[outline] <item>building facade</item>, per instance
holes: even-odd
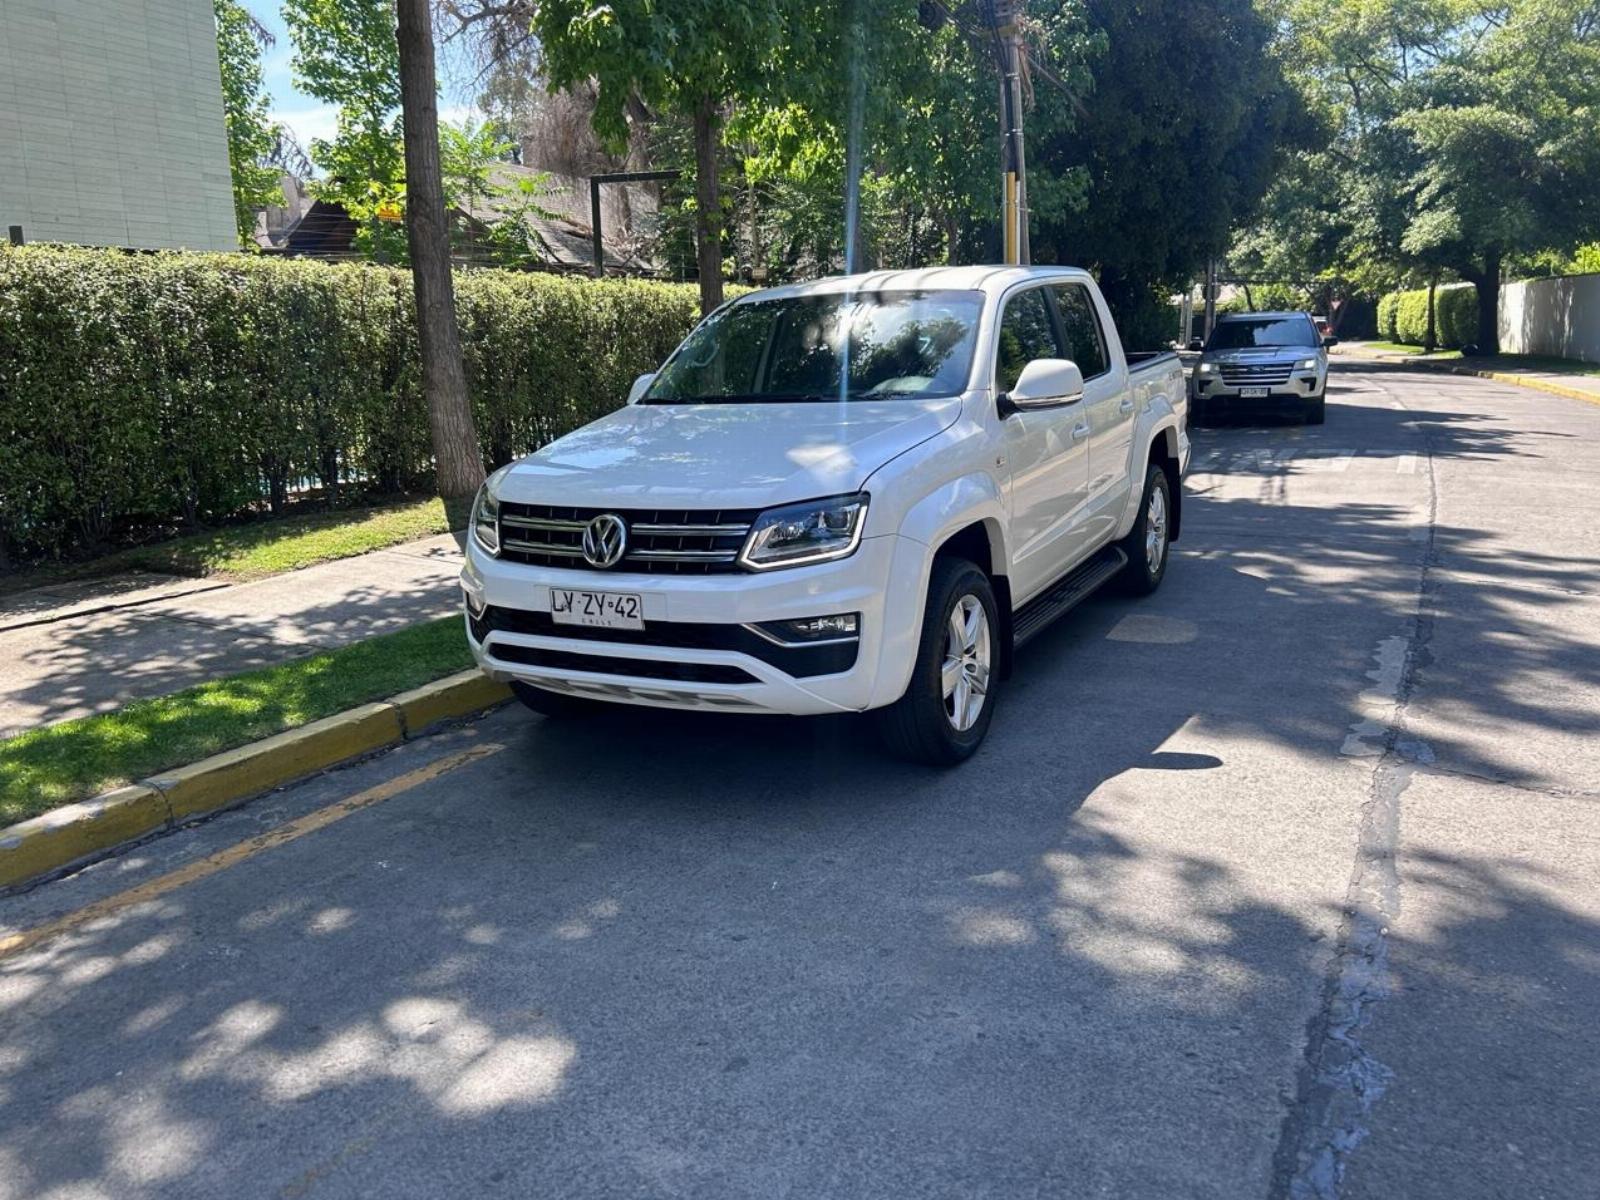
[[[212,0],[0,0],[0,227],[21,226],[25,240],[151,249],[236,250],[237,244]]]

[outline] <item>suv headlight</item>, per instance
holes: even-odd
[[[1215,373],[1218,367],[1213,363],[1201,362],[1196,368],[1197,373],[1202,375]]]
[[[480,488],[474,501],[471,519],[472,534],[479,547],[492,556],[499,556],[498,500],[490,491],[488,481]]]
[[[859,544],[870,498],[865,493],[829,498],[771,509],[762,513],[752,525],[738,560],[747,569],[760,570],[808,564],[843,558],[854,552]]]
[[[1299,361],[1297,364],[1297,370],[1316,370],[1318,367],[1318,360],[1314,357]]]

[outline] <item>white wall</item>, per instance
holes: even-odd
[[[0,0],[0,239],[6,226],[20,224],[27,240],[135,247],[237,250],[212,0]]]
[[[1499,309],[1500,346],[1504,352],[1549,355],[1600,363],[1600,273],[1523,281],[1501,285]]]

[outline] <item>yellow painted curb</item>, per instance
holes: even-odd
[[[397,742],[403,738],[398,711],[382,702],[365,705],[144,780],[165,795],[174,821],[217,810],[243,798],[266,791],[297,778]]]
[[[81,803],[71,804],[0,830],[0,889],[10,888],[66,868],[192,818],[213,812],[348,760],[398,744],[440,722],[474,715],[509,699],[509,688],[472,669],[380,702],[371,703],[172,770]]]
[[[1600,394],[1517,374],[1487,371],[1477,371],[1465,368],[1458,368],[1454,373],[1465,375],[1470,375],[1538,390],[1567,398],[1600,404]]]
[[[131,784],[87,801],[66,805],[0,831],[0,888],[12,886],[99,852],[105,848],[148,835],[170,825],[170,815],[164,797],[152,787]]]
[[[507,701],[512,696],[508,686],[494,681],[474,668],[393,697],[389,702],[399,710],[406,738],[413,737],[433,725],[479,712]]]

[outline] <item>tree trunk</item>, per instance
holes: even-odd
[[[717,115],[712,97],[704,96],[697,104],[693,120],[696,167],[696,203],[697,263],[702,315],[707,315],[723,303],[721,220],[717,160]]]
[[[471,498],[484,479],[482,457],[467,389],[454,303],[448,226],[442,185],[438,130],[437,89],[429,0],[398,0],[397,11],[406,175],[406,219],[416,304],[421,364],[436,466],[436,487],[445,499]]]
[[[1436,320],[1436,292],[1437,282],[1436,278],[1430,278],[1428,287],[1427,306],[1427,323],[1425,335],[1424,352],[1430,354],[1436,349],[1437,343]]]
[[[1496,356],[1499,352],[1498,307],[1501,266],[1501,254],[1497,249],[1485,252],[1482,273],[1469,276],[1474,285],[1478,304],[1477,351],[1484,356]]]

